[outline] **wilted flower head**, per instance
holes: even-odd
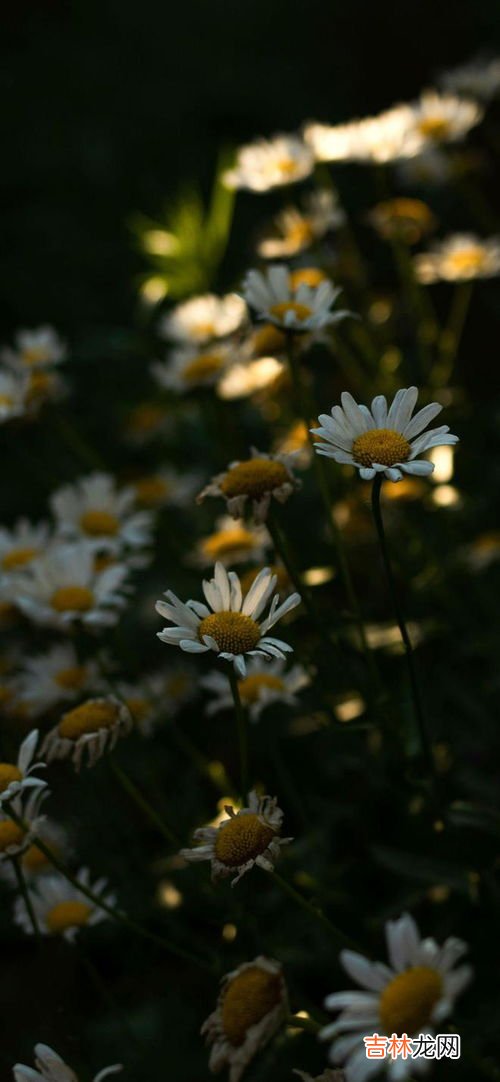
[[[311,174],[314,164],[313,157],[309,149],[298,136],[280,134],[268,140],[260,139],[239,149],[235,167],[226,173],[224,179],[228,187],[245,189],[255,192],[266,192],[272,188],[287,185],[303,179]]]
[[[78,1082],[78,1078],[74,1072],[61,1058],[58,1054],[45,1044],[37,1044],[34,1050],[36,1070],[21,1064],[16,1064],[13,1068],[14,1082]],[[92,1082],[102,1082],[105,1078],[122,1070],[122,1065],[117,1064],[101,1070],[94,1078]]]
[[[161,320],[157,332],[163,337],[175,340],[180,343],[195,345],[204,345],[215,339],[227,337],[237,331],[245,320],[247,315],[245,302],[237,294],[231,293],[221,297],[214,294],[207,294],[194,297],[178,305]]]
[[[132,728],[133,723],[131,715],[125,703],[113,696],[89,699],[63,714],[59,722],[47,735],[43,744],[42,751],[48,761],[67,758],[71,760],[78,771],[87,755],[89,766],[93,766],[106,750],[112,750],[120,737],[126,735]]]
[[[199,503],[208,497],[220,497],[225,499],[229,513],[236,519],[242,516],[249,502],[255,522],[265,522],[273,496],[280,503],[284,503],[300,484],[292,472],[293,456],[284,454],[265,454],[252,448],[251,457],[243,461],[232,462],[225,471],[215,476],[202,491],[198,498]]]
[[[192,862],[210,861],[213,881],[233,876],[232,887],[255,865],[272,872],[281,847],[290,842],[292,838],[281,838],[280,833],[284,814],[277,804],[277,800],[268,796],[259,797],[254,790],[248,796],[248,805],[236,811],[231,805],[224,806],[228,817],[217,825],[197,829],[194,834],[195,848],[181,850],[181,856]]]
[[[415,256],[415,268],[418,279],[424,284],[430,284],[437,281],[470,281],[475,279],[492,277],[500,274],[500,239],[495,237],[484,240],[473,234],[455,234],[442,241],[435,243],[429,251],[420,253]]]
[[[311,430],[314,436],[319,437],[315,447],[316,453],[333,459],[338,463],[352,465],[358,469],[363,480],[371,480],[379,473],[392,481],[399,481],[404,474],[426,476],[433,472],[434,466],[432,462],[420,459],[419,455],[432,447],[458,442],[458,437],[450,434],[448,426],[422,431],[442,410],[440,403],[432,403],[424,407],[412,418],[418,395],[416,386],[397,391],[389,410],[385,396],[378,396],[372,400],[371,408],[358,404],[347,391],[341,395],[342,406],[332,407],[331,415],[321,414],[318,419],[321,427]]]

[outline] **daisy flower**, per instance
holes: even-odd
[[[112,750],[120,737],[125,736],[132,729],[133,723],[129,709],[123,702],[112,696],[87,700],[64,714],[58,723],[46,736],[41,750],[48,762],[58,759],[70,758],[78,772],[87,755],[88,759],[88,766],[93,767],[106,750]]]
[[[48,858],[34,842],[21,853],[20,860],[24,876],[29,880],[33,880],[40,876],[54,873],[54,868]],[[67,837],[65,832],[60,825],[44,818],[36,832],[36,836],[57,856],[63,858],[68,850]],[[4,882],[8,882],[12,886],[17,886],[17,879],[10,864],[6,862],[0,865],[0,875]]]
[[[214,294],[199,295],[176,306],[159,324],[158,332],[161,337],[172,339],[185,345],[202,346],[215,339],[224,338],[236,332],[248,317],[245,302],[234,292],[221,297]]]
[[[253,360],[234,364],[225,372],[217,386],[217,396],[224,400],[231,400],[248,397],[277,386],[280,380],[286,372],[286,365],[277,358],[263,356]]]
[[[27,377],[5,370],[0,370],[0,424],[25,414],[26,410],[26,400],[28,384]]]
[[[420,200],[401,197],[378,203],[369,214],[368,219],[381,238],[389,240],[393,239],[400,240],[409,245],[417,244],[429,233],[435,228],[436,220],[429,207]]]
[[[38,716],[44,713],[60,702],[71,701],[84,692],[96,687],[99,682],[99,670],[97,664],[91,659],[84,662],[80,661],[72,643],[55,645],[44,654],[25,658],[16,682],[16,689],[18,700],[27,710],[29,717]]]
[[[115,479],[109,474],[97,472],[80,479],[71,485],[65,485],[52,494],[50,503],[60,534],[65,538],[86,540],[93,548],[117,552],[123,547],[133,549],[143,548],[151,542],[152,517],[148,512],[135,510],[135,494],[132,487],[118,489]]]
[[[424,284],[431,284],[439,280],[459,282],[491,277],[500,275],[500,239],[495,237],[487,239],[483,239],[473,234],[455,234],[437,243],[427,252],[419,253],[414,260],[415,269],[418,280]]]
[[[327,997],[324,1004],[329,1010],[341,1010],[339,1018],[320,1032],[321,1039],[332,1040],[329,1057],[332,1064],[345,1063],[346,1082],[362,1082],[385,1065],[390,1078],[401,1080],[423,1072],[430,1067],[429,1059],[414,1057],[410,1060],[367,1060],[363,1037],[376,1033],[388,1036],[405,1034],[411,1037],[433,1033],[435,1027],[450,1015],[456,999],[471,979],[471,968],[465,965],[454,968],[467,949],[466,944],[452,936],[440,947],[433,938],[421,939],[416,922],[406,913],[397,920],[387,922],[386,931],[389,965],[373,963],[358,953],[343,950],[340,956],[342,964],[349,976],[361,986],[362,991],[337,992]]]
[[[78,622],[89,628],[100,628],[116,624],[118,617],[118,611],[124,607],[124,582],[128,574],[128,567],[122,563],[115,563],[101,571],[96,570],[93,547],[86,542],[54,545],[43,555],[35,560],[28,571],[16,577],[15,602],[24,614],[38,624],[64,630]]]
[[[277,800],[268,796],[260,797],[253,789],[248,796],[248,806],[236,811],[232,805],[225,805],[225,810],[229,818],[222,820],[216,827],[208,826],[194,831],[194,840],[198,843],[194,849],[182,849],[180,855],[190,862],[210,861],[212,881],[232,876],[232,887],[256,865],[267,871],[273,871],[275,862],[279,856],[281,847],[294,839],[279,837],[284,814],[277,804]]]
[[[318,161],[337,161],[382,164],[411,158],[423,148],[425,141],[423,134],[419,133],[414,122],[414,111],[409,104],[399,104],[377,115],[334,126],[309,122],[303,131],[306,140]]]
[[[17,1064],[13,1067],[14,1082],[78,1082],[78,1078],[74,1072],[61,1058],[58,1054],[47,1045],[39,1043],[35,1047],[34,1051],[36,1071],[27,1065]],[[117,1064],[103,1069],[94,1077],[93,1082],[102,1082],[105,1078],[122,1070],[122,1065]]]
[[[209,1067],[214,1074],[224,1067],[229,1067],[229,1082],[238,1082],[248,1065],[259,1051],[267,1044],[284,1022],[288,1012],[288,995],[280,964],[274,960],[259,956],[251,962],[242,964],[223,978],[216,1009],[205,1022],[201,1031],[211,1048]]]
[[[145,475],[131,482],[131,487],[134,492],[136,505],[141,508],[155,510],[165,506],[184,508],[189,507],[200,484],[200,475],[195,472],[180,473],[169,465],[161,468],[153,474]]]
[[[197,541],[191,562],[197,566],[204,567],[212,565],[216,562],[220,562],[226,566],[248,562],[259,562],[264,559],[266,550],[270,544],[270,538],[264,527],[260,526],[251,527],[246,525],[243,521],[236,521],[230,516],[223,516],[216,521],[216,530],[211,534]]]
[[[311,430],[314,436],[319,437],[315,449],[317,453],[333,459],[339,463],[351,465],[358,469],[363,480],[372,480],[379,472],[392,481],[399,481],[404,474],[426,476],[433,472],[434,463],[417,457],[432,447],[457,443],[458,437],[450,433],[448,425],[423,431],[430,422],[441,412],[442,405],[431,402],[411,418],[418,396],[418,388],[411,387],[397,391],[389,410],[385,396],[378,396],[372,400],[371,408],[358,404],[347,391],[341,395],[342,406],[332,407],[331,415],[321,414],[318,419],[321,427]]]
[[[342,290],[334,288],[328,280],[324,280],[315,288],[304,283],[300,284],[297,289],[293,289],[288,268],[284,265],[274,265],[264,272],[252,270],[247,274],[244,285],[244,293],[246,301],[256,312],[259,318],[265,319],[288,331],[298,332],[315,330],[336,323],[351,314],[343,309],[333,313],[331,308]]]
[[[40,828],[46,818],[39,814],[41,806],[48,793],[48,789],[37,786],[28,791],[18,793],[9,804],[13,812],[22,821],[22,825],[14,821],[7,812],[0,809],[0,862],[20,855],[29,849],[40,832]]]
[[[459,98],[452,94],[442,94],[433,90],[425,90],[418,101],[412,105],[413,122],[415,129],[426,142],[431,144],[456,141],[464,138],[471,128],[478,124],[483,118],[484,110],[478,103],[466,98]]]
[[[479,57],[473,60],[442,73],[439,82],[445,92],[485,102],[489,101],[500,93],[500,57]]]
[[[273,703],[282,702],[291,707],[297,704],[297,693],[310,684],[310,679],[302,665],[296,665],[287,671],[284,661],[279,658],[271,661],[264,661],[259,658],[253,658],[248,663],[246,676],[238,679],[238,688],[241,701],[248,710],[250,720],[254,722],[258,721],[263,710]],[[228,683],[223,674],[214,671],[200,681],[201,687],[209,691],[213,697],[206,707],[206,714],[210,716],[220,711],[233,708],[233,698],[228,687]]]
[[[33,526],[24,516],[18,520],[12,528],[0,527],[0,570],[5,575],[17,572],[27,567],[34,559],[42,554],[48,545],[49,537],[49,525],[43,522]]]
[[[0,806],[27,789],[45,788],[47,782],[33,775],[33,771],[45,767],[44,762],[33,762],[39,735],[38,730],[34,730],[26,736],[20,747],[16,763],[0,762]]]
[[[31,901],[37,924],[43,935],[60,935],[69,942],[73,942],[83,927],[92,926],[109,918],[105,912],[81,892],[62,875],[54,873],[42,877],[28,888]],[[92,885],[88,869],[83,868],[76,875],[77,881],[97,895],[109,906],[116,906],[116,897],[110,893],[106,893],[107,879],[100,879]],[[33,926],[23,898],[19,897],[16,901],[14,911],[14,921],[28,934],[33,934]]]
[[[293,649],[281,640],[268,636],[268,631],[286,614],[300,603],[300,597],[296,592],[280,604],[278,594],[272,596],[277,580],[268,567],[264,568],[257,576],[248,593],[243,597],[239,578],[235,572],[228,572],[219,561],[215,566],[213,579],[203,582],[203,590],[207,604],[193,601],[182,603],[171,590],[165,593],[166,602],[161,600],[156,603],[156,611],[176,626],[157,632],[161,641],[178,646],[189,653],[215,652],[219,658],[232,662],[238,675],[245,676],[247,656],[282,657]],[[269,613],[261,622],[259,619],[269,604]]]
[[[342,227],[345,223],[345,214],[339,204],[337,193],[330,189],[321,189],[307,195],[304,199],[301,208],[293,206],[286,207],[274,220],[272,234],[262,239],[257,248],[258,253],[262,258],[279,259],[292,257],[306,250],[319,241],[330,231]]]
[[[187,393],[201,387],[213,386],[221,379],[229,367],[234,363],[235,355],[235,349],[226,343],[217,342],[204,349],[181,348],[173,351],[167,361],[162,363],[156,362],[151,367],[151,372],[158,385],[165,390],[180,393]]]
[[[1,352],[0,357],[4,362],[19,370],[46,368],[60,363],[66,359],[67,353],[66,345],[54,328],[48,325],[44,325],[32,330],[21,329],[14,335],[14,349],[6,348]]]
[[[296,135],[278,134],[271,139],[259,139],[240,148],[234,168],[226,172],[223,178],[227,186],[233,189],[244,189],[259,193],[266,192],[273,188],[287,185],[302,180],[310,175],[314,167],[314,159],[309,147]]]
[[[208,497],[220,497],[225,499],[229,514],[237,519],[243,515],[248,501],[251,501],[252,513],[256,523],[265,522],[273,496],[280,503],[284,503],[300,485],[291,469],[294,455],[278,454],[265,454],[252,447],[250,459],[232,462],[225,471],[213,477],[197,498],[197,502],[201,502]]]

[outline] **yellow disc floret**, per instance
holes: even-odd
[[[12,782],[21,781],[22,779],[22,773],[16,765],[7,763],[0,763],[0,793],[4,792]]]
[[[295,301],[277,302],[269,307],[269,311],[270,315],[283,322],[285,322],[287,314],[291,313],[297,321],[302,322],[308,319],[312,314],[312,310],[308,305]]]
[[[248,1029],[258,1023],[277,1006],[281,997],[281,982],[278,974],[269,972],[257,966],[250,966],[235,976],[226,987],[221,1009],[223,1031],[228,1041],[235,1046],[241,1045],[245,1039]]]
[[[84,683],[86,676],[86,670],[84,666],[71,666],[65,669],[61,669],[54,677],[55,683],[65,690],[74,690],[80,688]]]
[[[219,651],[236,655],[243,654],[254,649],[260,638],[260,629],[257,623],[249,616],[240,612],[233,612],[225,611],[211,614],[201,620],[198,630],[199,639],[203,642],[203,636],[211,636],[217,644]]]
[[[312,288],[317,288],[323,281],[327,280],[327,276],[321,269],[314,267],[303,267],[290,272],[289,277],[290,287],[294,292],[298,290],[300,286],[304,284]]]
[[[2,568],[6,571],[12,571],[24,566],[32,561],[38,554],[38,549],[33,546],[26,546],[12,549],[4,555],[1,562]]]
[[[118,715],[118,708],[115,703],[106,701],[91,701],[84,703],[64,714],[59,723],[58,730],[60,737],[71,740],[76,740],[82,735],[96,732],[104,728],[110,728],[116,723]]]
[[[282,462],[263,458],[253,458],[237,464],[229,469],[220,483],[220,487],[223,493],[229,498],[246,495],[253,499],[257,499],[289,482],[290,478],[287,470]]]
[[[448,120],[444,117],[437,115],[431,115],[422,118],[418,125],[419,131],[424,137],[437,142],[441,141],[447,138],[450,130],[450,125]]]
[[[85,902],[77,900],[67,900],[57,904],[46,913],[45,917],[45,921],[48,931],[54,934],[61,934],[70,929],[84,926],[87,922],[92,911],[90,906]]]
[[[4,852],[12,846],[20,846],[25,836],[25,831],[18,825],[9,819],[0,821],[0,852]]]
[[[275,835],[274,829],[267,824],[255,813],[237,815],[219,828],[214,844],[215,854],[218,860],[229,867],[235,868],[245,864],[250,860],[254,859],[265,851]]]
[[[433,1011],[442,994],[442,978],[437,971],[425,966],[417,966],[397,975],[386,987],[380,997],[380,1020],[384,1033],[390,1036],[394,1033],[400,1035],[404,1033],[411,1035],[419,1032],[430,1023]]]
[[[210,380],[219,373],[224,364],[224,359],[220,354],[212,353],[208,353],[200,355],[186,365],[182,373],[183,378],[188,384],[193,384]]]
[[[471,246],[452,252],[447,255],[447,262],[452,271],[454,276],[461,277],[473,276],[483,268],[485,261],[485,252],[480,246]]]
[[[250,553],[256,548],[256,541],[254,535],[243,527],[234,526],[236,527],[218,531],[204,539],[201,543],[202,552],[212,561],[216,561],[219,559],[229,558],[232,554]]]
[[[238,681],[238,687],[241,699],[245,704],[249,705],[258,702],[262,691],[266,689],[277,691],[282,691],[284,687],[283,679],[275,675],[266,673],[255,673],[250,674]]]
[[[371,467],[374,462],[389,467],[397,463],[407,461],[411,452],[411,444],[399,433],[390,429],[374,429],[366,432],[356,438],[353,443],[352,452],[355,461],[365,467]]]
[[[92,608],[94,601],[93,594],[89,588],[78,585],[58,587],[54,592],[51,599],[51,605],[54,610],[60,612],[66,612],[70,611],[81,612],[85,612]]]
[[[83,532],[90,536],[113,536],[118,532],[120,525],[118,518],[112,513],[103,509],[97,509],[93,510],[89,509],[83,513],[80,519],[80,526]]]
[[[167,493],[167,483],[160,477],[152,475],[140,479],[134,483],[136,498],[138,504],[143,507],[155,507],[162,503]]]

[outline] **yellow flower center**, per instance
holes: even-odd
[[[17,765],[6,763],[0,763],[0,793],[4,792],[12,782],[21,781],[23,776]]]
[[[0,407],[5,407],[10,408],[13,404],[13,397],[5,393],[0,393]]]
[[[397,975],[382,992],[380,1000],[380,1020],[384,1033],[390,1036],[394,1033],[401,1035],[405,1033],[411,1035],[420,1032],[431,1020],[433,1010],[442,995],[442,979],[437,971],[425,966],[417,966]]]
[[[297,163],[292,157],[284,157],[279,159],[273,163],[273,168],[275,167],[278,171],[278,172],[287,177],[294,175],[297,169]]]
[[[72,611],[83,612],[87,611],[93,606],[94,602],[93,594],[88,588],[77,585],[72,586],[65,586],[57,588],[53,594],[51,600],[51,605],[54,610],[60,612]]]
[[[150,476],[141,479],[134,483],[134,487],[136,496],[137,503],[144,507],[150,508],[158,506],[164,499],[167,493],[167,484],[161,477]]]
[[[272,324],[264,324],[261,328],[254,332],[252,340],[252,347],[253,353],[257,356],[266,356],[273,355],[283,350],[285,346],[285,338],[282,332]]]
[[[36,547],[30,546],[26,546],[11,550],[4,555],[1,562],[2,568],[6,571],[14,570],[26,565],[30,562],[37,556],[39,551]]]
[[[31,347],[27,348],[22,351],[22,361],[28,366],[33,366],[45,363],[50,360],[50,354],[45,347],[38,346],[40,347]]]
[[[80,526],[83,532],[91,536],[113,536],[118,532],[120,524],[118,518],[112,513],[108,511],[99,509],[93,510],[84,511],[80,519]]]
[[[25,831],[19,826],[11,820],[0,821],[0,852],[4,852],[11,846],[16,845],[20,845],[25,835]]]
[[[265,971],[257,966],[250,966],[234,977],[227,985],[221,1007],[222,1027],[227,1040],[234,1046],[240,1046],[245,1039],[248,1029],[259,1022],[278,1005],[281,997],[281,985],[279,975]]]
[[[92,911],[90,906],[86,903],[78,900],[69,900],[58,903],[47,912],[45,916],[45,922],[49,932],[56,934],[63,933],[71,928],[80,927],[85,926]]]
[[[282,462],[261,458],[254,458],[242,462],[230,468],[225,475],[220,485],[222,492],[229,498],[245,494],[253,499],[258,499],[289,481],[289,475]]]
[[[207,321],[203,322],[201,321],[193,326],[193,335],[201,340],[206,339],[217,337],[217,329],[213,321]]]
[[[297,291],[300,286],[304,284],[312,288],[317,288],[323,281],[327,280],[327,276],[323,271],[318,268],[312,267],[300,268],[290,272],[289,277],[290,286],[293,291]]]
[[[118,709],[114,703],[105,701],[101,702],[89,702],[84,703],[64,714],[59,723],[58,730],[60,737],[72,740],[76,740],[82,735],[96,732],[101,729],[113,727],[117,719]]]
[[[147,699],[136,696],[132,696],[124,700],[133,719],[137,723],[145,719],[151,711],[151,705]]]
[[[418,126],[420,133],[426,138],[437,141],[441,141],[448,136],[450,129],[450,123],[446,118],[436,115],[434,116],[430,115],[422,118]]]
[[[35,874],[49,866],[50,862],[43,852],[33,843],[24,853],[22,859],[23,867],[30,873]],[[54,846],[52,846],[52,850],[54,850]]]
[[[267,689],[279,691],[283,690],[284,686],[283,680],[276,675],[263,673],[255,673],[242,678],[238,683],[239,692],[242,700],[245,704],[252,704],[258,702],[262,690]]]
[[[80,688],[84,682],[86,675],[86,670],[84,666],[72,666],[61,670],[54,677],[55,682],[63,689],[72,690]]]
[[[253,814],[241,814],[231,819],[219,828],[215,841],[214,849],[216,857],[224,864],[230,867],[237,867],[258,856],[265,851],[275,835],[275,831],[269,826],[261,821],[258,815]]]
[[[292,313],[296,318],[300,322],[304,321],[312,315],[312,309],[308,306],[302,303],[294,301],[287,301],[273,304],[269,309],[270,314],[279,320],[284,321],[287,314]]]
[[[220,652],[226,652],[236,655],[243,654],[255,648],[260,638],[260,629],[257,623],[249,616],[240,612],[233,612],[225,611],[211,614],[201,620],[198,630],[199,639],[203,642],[203,636],[210,635],[216,642]]]
[[[192,384],[205,381],[211,378],[219,372],[224,364],[224,359],[220,354],[210,353],[200,355],[186,365],[183,371],[182,375],[185,382]]]
[[[411,453],[411,447],[408,441],[399,433],[390,429],[373,429],[362,434],[353,441],[352,454],[357,463],[365,467],[371,467],[374,462],[389,467],[396,463],[406,461]]]
[[[256,542],[254,537],[250,531],[246,530],[242,527],[236,527],[225,530],[221,530],[204,539],[201,545],[203,552],[214,561],[237,553],[250,552],[255,548]]]
[[[286,228],[285,240],[289,242],[290,246],[296,251],[309,246],[314,239],[314,232],[311,223],[306,219],[297,219]]]
[[[473,274],[483,267],[485,260],[485,254],[483,249],[478,246],[471,246],[468,248],[464,248],[458,251],[453,252],[448,255],[447,259],[452,269],[457,273],[462,275]]]

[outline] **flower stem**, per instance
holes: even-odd
[[[286,880],[275,871],[265,873],[270,874],[274,882],[278,884],[285,893],[291,898],[306,912],[316,920],[328,934],[335,943],[337,949],[355,949],[355,945],[352,942],[343,932],[336,928],[324,914],[311,902],[310,902],[301,894]]]
[[[40,931],[28,889],[19,856],[14,856],[11,861],[21,897],[22,896],[32,927],[34,936],[39,943],[41,942],[40,935]]]
[[[415,713],[423,755],[428,771],[435,785],[436,779],[432,748],[427,728],[419,684],[417,676],[414,652],[399,599],[389,553],[381,509],[380,496],[383,479],[379,473],[374,479],[372,491],[372,511],[378,535],[382,557],[392,602],[404,647]]]
[[[291,1014],[286,1018],[286,1025],[291,1028],[297,1029],[301,1029],[309,1033],[316,1035],[321,1031],[321,1024],[310,1017],[303,1017]]]
[[[180,848],[181,842],[162,819],[121,767],[117,763],[110,755],[109,760],[111,769],[115,777],[123,789],[134,802],[144,815],[156,828],[168,842],[176,848]]]
[[[238,684],[238,680],[232,663],[229,663],[227,672],[234,704],[238,739],[240,763],[240,794],[244,804],[245,803],[248,790],[248,730],[246,712],[241,701]]]

